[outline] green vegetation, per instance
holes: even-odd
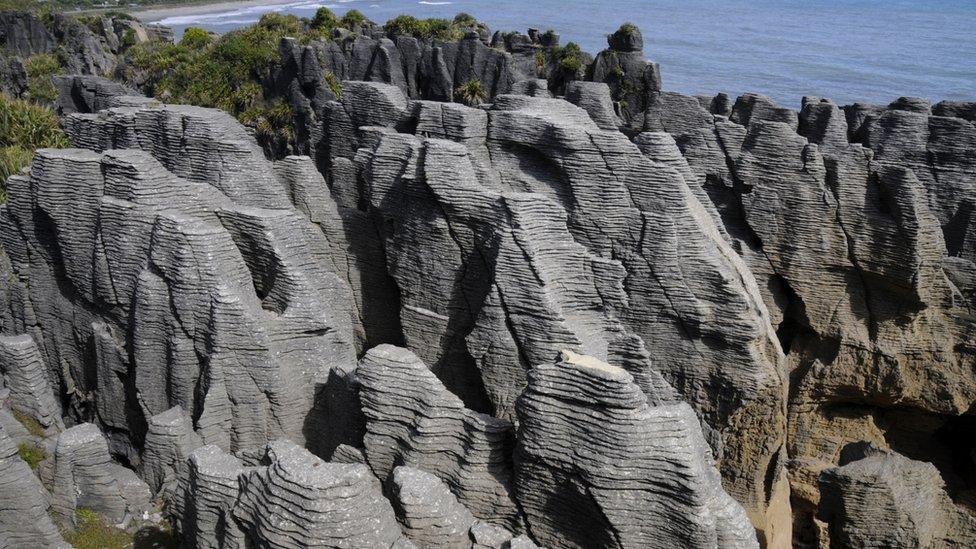
[[[345,13],[341,19],[342,26],[351,30],[355,27],[362,25],[367,20],[366,16],[359,11],[354,9],[352,9]]]
[[[203,29],[195,27],[189,27],[185,30],[179,45],[187,49],[198,49],[203,48],[210,44],[212,40],[212,36],[209,32]]]
[[[465,12],[461,12],[456,15],[453,20],[453,24],[457,26],[468,27],[476,27],[480,25],[480,22],[473,16]]]
[[[311,22],[311,27],[317,29],[330,30],[341,25],[340,19],[329,8],[323,7],[317,10]]]
[[[535,58],[536,70],[537,76],[544,77],[548,63],[547,54],[542,50],[536,51]]]
[[[341,82],[337,76],[333,72],[326,70],[323,75],[324,79],[332,92],[337,98],[341,98],[342,94],[342,89]]]
[[[583,53],[580,47],[574,42],[569,42],[564,46],[553,50],[554,55],[557,60],[560,67],[566,71],[576,73],[582,68],[583,60]]]
[[[9,176],[17,173],[33,159],[35,149],[66,147],[68,142],[58,123],[58,119],[53,110],[26,100],[15,99],[0,93],[0,202],[6,202],[6,181]]]
[[[35,102],[44,103],[52,103],[57,97],[58,91],[51,77],[61,72],[62,67],[57,57],[51,54],[37,54],[26,59],[24,64],[28,79],[28,88],[27,97]]]
[[[636,34],[638,31],[638,27],[630,22],[624,22],[619,28],[617,32],[621,34],[625,34],[630,35]]]
[[[162,101],[221,108],[245,123],[253,125],[261,138],[287,140],[293,136],[292,114],[286,102],[266,97],[262,83],[269,78],[274,65],[281,61],[278,46],[282,37],[292,37],[304,44],[327,36],[324,28],[313,28],[313,22],[290,15],[269,12],[254,25],[233,31],[216,38],[202,29],[188,28],[180,44],[149,42],[135,45],[130,51],[129,60],[133,69],[148,75],[149,93]],[[327,21],[326,14],[319,21]]]
[[[32,470],[36,470],[39,464],[48,457],[47,453],[42,447],[30,442],[23,442],[18,445],[18,452],[21,459],[27,463]]]
[[[464,37],[464,29],[469,26],[467,18],[462,18],[459,24],[457,16],[453,22],[446,19],[433,18],[421,19],[408,15],[400,15],[388,21],[384,26],[385,32],[391,37],[399,35],[410,35],[420,39],[432,39],[445,41],[458,40]],[[472,19],[468,14],[460,14]]]
[[[463,103],[471,106],[478,105],[486,99],[488,95],[481,81],[476,78],[472,78],[456,88],[455,92],[459,100]]]
[[[22,424],[31,435],[36,437],[43,438],[46,434],[44,428],[36,419],[29,415],[13,409],[12,414],[17,421]]]
[[[137,37],[134,29],[130,28],[125,31],[122,39],[121,44],[123,48],[127,48],[131,47],[135,45],[137,41]]]
[[[125,549],[133,546],[133,537],[125,531],[108,524],[103,517],[91,509],[79,508],[76,512],[76,526],[73,531],[67,532],[64,536],[65,540],[77,549]]]

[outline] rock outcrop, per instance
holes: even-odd
[[[124,53],[134,45],[152,40],[172,41],[172,32],[168,28],[146,25],[131,17],[117,14],[81,17],[55,12],[43,16],[33,12],[14,10],[0,10],[0,90],[17,97],[26,92],[31,82],[22,65],[31,56],[50,54],[55,55],[60,74],[112,77],[125,62]],[[49,78],[40,74],[39,78]]]
[[[753,528],[741,506],[725,492],[693,410],[685,403],[652,405],[627,371],[589,357],[566,353],[560,363],[535,366],[529,373],[528,387],[518,401],[519,443],[516,452],[516,487],[530,534],[547,547],[758,547]]]
[[[47,368],[32,337],[24,334],[16,336],[0,336],[0,372],[3,384],[9,392],[6,404],[13,410],[26,415],[35,420],[48,432],[56,432],[64,428],[61,416],[60,404],[55,398],[55,394],[48,381]]]
[[[4,428],[0,425],[0,533],[0,547],[12,549],[19,547],[68,547],[51,518],[48,494],[30,468],[18,455],[18,449]]]
[[[401,466],[394,469],[392,476],[393,505],[406,536],[419,547],[440,548],[455,548],[459,549],[471,547],[470,531],[476,519],[457,499],[442,481],[432,474],[407,466]]]
[[[511,453],[514,442],[514,431],[510,423],[466,409],[460,399],[448,391],[420,359],[408,350],[382,344],[367,353],[357,368],[363,412],[366,418],[365,448],[368,464],[381,480],[397,483],[392,476],[397,465],[407,465],[433,474],[445,483],[464,506],[480,519],[513,528],[519,524],[518,508],[511,491]]]
[[[234,509],[234,516],[244,527],[244,532],[252,547],[344,547],[389,548],[402,536],[390,503],[385,499],[368,468],[362,465],[326,463],[294,443],[281,441],[269,444],[267,458],[271,465],[245,471],[240,478],[241,493]]]
[[[823,471],[819,477],[822,494],[820,518],[826,522],[831,546],[858,548],[871,547],[960,547],[976,543],[976,519],[968,512],[955,507],[944,490],[944,483],[937,470],[932,464],[910,460],[896,453],[874,450],[867,455],[844,465]]]
[[[150,494],[148,486],[136,477],[134,472],[114,462],[109,453],[108,444],[97,426],[88,423],[69,428],[59,435],[55,452],[52,513],[60,523],[66,526],[75,525],[75,511],[80,508],[90,509],[106,517],[112,524],[121,523],[134,516],[140,516],[149,508]]]
[[[64,20],[40,23],[3,12],[0,36],[23,56],[49,51],[72,36],[77,73],[57,79],[64,128],[75,148],[38,151],[30,170],[7,180],[8,203],[0,208],[0,426],[0,528],[18,543],[59,544],[40,484],[12,449],[21,439],[53,450],[37,471],[52,486],[51,514],[69,526],[78,507],[92,507],[113,525],[143,513],[155,496],[186,545],[202,547],[787,547],[962,546],[974,544],[972,439],[976,398],[976,273],[974,104],[903,97],[890,104],[838,106],[827,98],[805,97],[798,112],[759,94],[693,96],[662,90],[659,66],[645,59],[641,31],[624,24],[595,59],[560,43],[555,32],[495,33],[474,24],[460,41],[387,34],[371,21],[306,44],[285,38],[264,84],[266,99],[285,99],[295,112],[297,155],[268,160],[249,130],[221,111],[164,104],[97,76],[118,60],[118,21],[99,31]],[[454,101],[457,85],[480,80],[488,103],[472,108]],[[11,58],[0,81],[21,83],[21,67]]]

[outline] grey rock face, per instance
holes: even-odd
[[[190,454],[178,487],[179,493],[172,499],[173,505],[170,513],[185,545],[205,549],[246,547],[244,535],[233,516],[233,508],[240,494],[239,476],[243,473],[244,467],[240,460],[214,445],[208,445],[199,448]]]
[[[757,287],[685,177],[690,169],[672,148],[649,146],[647,155],[619,133],[600,130],[585,111],[561,100],[500,95],[490,111],[410,102],[388,85],[349,84],[332,112],[330,143],[352,162],[333,161],[332,187],[343,215],[368,221],[381,238],[376,244],[397,289],[398,303],[373,301],[399,320],[404,341],[468,407],[510,419],[531,365],[553,361],[561,349],[571,349],[617,363],[632,373],[654,402],[671,402],[684,394],[715,428],[708,435],[718,451],[725,443],[739,449],[723,457],[722,466],[737,471],[766,471],[784,438],[782,356]],[[729,474],[738,480],[732,491],[761,517],[766,511],[765,474]],[[709,398],[731,389],[745,408],[735,411]],[[689,333],[706,334],[723,345],[697,345]],[[719,383],[723,389],[692,390],[700,383]],[[731,282],[717,292],[711,276]],[[731,362],[744,368],[733,373],[724,367]],[[368,205],[369,218],[353,205]],[[579,281],[569,288],[559,281]]]
[[[246,471],[241,478],[241,494],[233,515],[243,524],[249,547],[344,547],[387,548],[392,546],[401,535],[390,503],[385,499],[367,467],[363,465],[326,463],[291,442],[279,441],[268,445],[269,466]]]
[[[616,130],[622,123],[614,112],[610,89],[606,84],[595,82],[584,82],[576,81],[567,85],[565,96],[566,100],[586,110],[595,123],[603,130]]]
[[[18,455],[18,449],[4,428],[0,425],[0,534],[0,547],[13,549],[17,547],[70,547],[63,539],[58,529],[54,524],[49,513],[48,494],[30,468]]]
[[[510,488],[511,470],[510,454],[514,443],[514,431],[508,422],[466,409],[460,399],[449,392],[417,356],[405,349],[384,345],[369,350],[356,370],[361,385],[359,394],[366,419],[365,447],[368,463],[381,480],[390,480],[396,465],[403,464],[434,474],[447,485],[461,503],[477,517],[490,522],[515,528],[519,521],[517,507]]]
[[[56,45],[55,40],[41,20],[35,15],[26,11],[2,10],[0,14],[0,45],[15,55],[26,57],[41,53],[48,53],[53,50]]]
[[[955,507],[944,491],[944,483],[937,469],[930,463],[914,461],[895,453],[877,451],[857,461],[823,471],[820,476],[821,498],[821,517],[828,523],[832,546],[856,548],[881,547],[945,547],[964,546],[976,542],[976,520],[969,513]]]
[[[47,370],[38,349],[30,335],[0,336],[0,372],[3,376],[3,385],[10,391],[6,401],[11,409],[25,414],[38,421],[40,425],[51,432],[55,432],[64,428],[60,407],[47,377]]]
[[[164,500],[169,500],[176,482],[184,476],[184,469],[191,454],[204,444],[193,428],[192,421],[178,405],[171,409],[151,417],[148,422],[141,463],[143,477],[154,494],[160,494]]]
[[[112,523],[122,523],[128,516],[141,516],[148,507],[150,497],[148,485],[135,478],[132,472],[114,463],[109,454],[108,444],[97,426],[90,424],[82,424],[66,430],[58,438],[55,453],[55,466],[53,487],[52,514],[64,525],[74,525],[76,508],[87,508],[99,513]]]
[[[188,412],[205,443],[215,443],[228,450],[261,452],[267,440],[287,435],[299,440],[323,427],[310,416],[319,386],[324,386],[333,365],[353,362],[352,303],[348,288],[320,259],[328,255],[324,234],[291,204],[286,189],[298,188],[302,171],[276,172],[244,130],[226,114],[197,108],[120,107],[97,115],[75,114],[65,124],[74,143],[101,151],[41,151],[28,179],[11,180],[12,197],[7,209],[4,247],[16,277],[8,295],[20,296],[28,277],[32,288],[49,288],[27,300],[10,299],[9,323],[16,331],[37,331],[49,370],[79,407],[92,402],[106,425],[133,438],[112,438],[121,453],[134,453],[130,443],[145,434],[145,419],[178,405]],[[95,350],[95,366],[86,366],[89,346]]]
[[[104,77],[85,75],[53,76],[52,78],[58,89],[59,94],[55,102],[55,109],[61,115],[76,113],[94,113],[114,107],[123,106],[137,106],[141,94],[115,81]]]
[[[401,466],[394,469],[391,480],[392,486],[394,509],[407,537],[420,547],[465,549],[471,547],[469,532],[476,519],[457,499],[443,482],[432,474],[407,466]]]
[[[549,547],[758,547],[753,529],[743,509],[722,489],[721,480],[692,409],[686,403],[652,406],[627,372],[593,358],[567,353],[559,363],[534,367],[529,373],[529,385],[518,402],[519,442],[516,452],[516,489],[532,536]]]

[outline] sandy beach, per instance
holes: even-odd
[[[141,20],[148,23],[160,21],[169,17],[205,14],[243,8],[291,4],[295,0],[244,0],[240,1],[225,1],[167,5],[157,6],[148,6],[144,8],[134,8],[127,10]]]

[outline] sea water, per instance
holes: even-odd
[[[902,95],[920,96],[935,101],[946,99],[976,100],[976,0],[418,0],[341,0],[332,2],[297,0],[293,3],[225,10],[163,19],[160,23],[173,26],[179,36],[188,25],[223,33],[254,22],[270,10],[311,17],[320,6],[330,7],[338,16],[355,8],[379,24],[399,14],[448,18],[465,11],[488,23],[493,30],[556,29],[563,44],[571,40],[593,54],[606,47],[606,36],[624,22],[633,22],[643,30],[646,57],[661,63],[665,89],[688,93],[713,93],[724,91],[734,96],[750,91],[765,93],[784,105],[797,107],[803,95],[827,96],[842,104],[858,101],[886,103]]]

